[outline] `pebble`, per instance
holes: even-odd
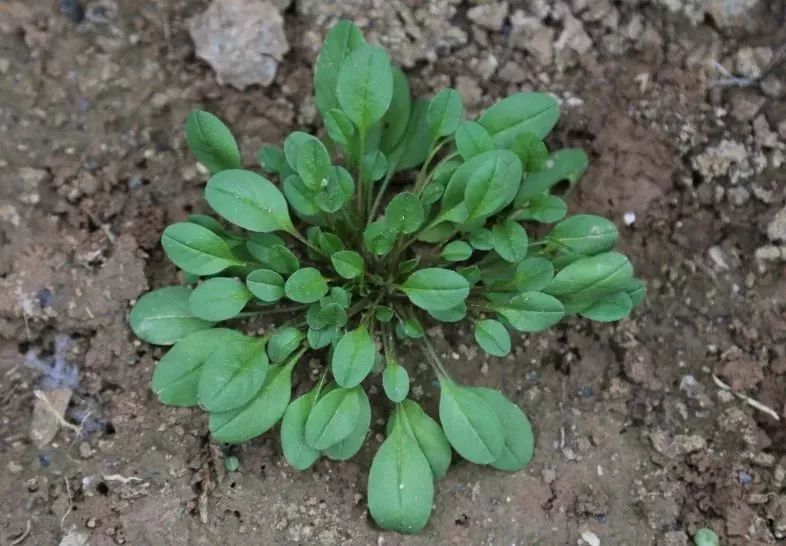
[[[770,240],[774,242],[782,241],[786,241],[786,207],[781,209],[769,223],[767,227],[767,234]]]
[[[507,16],[509,7],[507,2],[497,2],[493,3],[486,3],[475,6],[471,8],[467,11],[467,17],[476,24],[491,31],[500,31]]]
[[[747,203],[751,196],[750,191],[745,188],[746,187],[739,186],[733,187],[727,190],[727,198],[730,203],[735,206],[741,206]]]

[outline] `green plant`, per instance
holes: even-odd
[[[645,284],[633,277],[629,259],[613,250],[619,234],[613,223],[593,215],[566,216],[566,203],[550,191],[562,180],[574,185],[587,167],[587,155],[575,148],[549,153],[543,141],[558,120],[558,102],[547,93],[518,93],[496,103],[474,121],[464,121],[459,93],[449,88],[428,99],[412,99],[406,78],[380,47],[366,43],[357,27],[344,21],[332,28],[315,64],[316,103],[328,135],[323,140],[303,132],[291,132],[281,147],[265,146],[257,154],[263,170],[279,183],[242,167],[238,146],[228,128],[213,115],[198,110],[189,116],[186,129],[189,148],[212,174],[204,190],[207,203],[224,221],[198,214],[165,228],[161,243],[170,260],[187,274],[186,285],[161,288],[140,297],[129,317],[135,335],[153,344],[173,345],[156,366],[151,387],[165,405],[200,406],[209,413],[209,428],[215,441],[237,444],[261,435],[279,422],[283,455],[294,468],[307,469],[321,456],[341,461],[351,457],[363,446],[373,415],[363,382],[379,380],[393,406],[385,439],[374,458],[368,477],[368,506],[379,526],[407,533],[420,531],[430,517],[435,481],[446,473],[454,450],[468,461],[508,471],[523,469],[533,455],[533,433],[524,412],[494,389],[462,386],[453,380],[430,340],[429,323],[470,321],[477,343],[490,355],[502,357],[511,351],[510,331],[540,332],[573,314],[604,322],[622,319],[644,298]],[[421,347],[440,384],[439,423],[408,397],[412,356],[399,351],[400,341],[407,338]],[[314,387],[291,402],[291,373],[307,350],[323,351],[327,363]],[[216,323],[254,316],[286,320],[261,336],[250,336]],[[539,224],[557,223],[548,231]]]

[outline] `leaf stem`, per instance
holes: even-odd
[[[432,344],[429,339],[428,334],[419,339],[424,353],[434,369],[438,376],[441,376],[449,379],[449,376],[442,363],[441,359],[437,354]]]

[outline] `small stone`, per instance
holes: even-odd
[[[731,188],[726,192],[728,201],[735,206],[741,206],[745,204],[749,201],[750,197],[750,193],[745,187],[741,186],[737,186]]]
[[[773,245],[769,245],[758,248],[755,252],[755,258],[760,261],[779,261],[784,257],[781,248]]]
[[[755,143],[762,148],[776,148],[780,146],[778,135],[770,129],[770,126],[766,118],[762,113],[753,120],[754,139]]]
[[[658,542],[658,546],[688,546],[688,536],[684,532],[680,531],[671,531],[666,533],[660,538]]]
[[[507,16],[509,7],[507,2],[495,2],[493,3],[486,3],[475,6],[469,9],[467,13],[467,17],[476,24],[491,31],[499,31],[502,27]]]
[[[773,53],[770,48],[762,47],[753,48],[751,47],[744,47],[737,51],[735,59],[735,68],[738,75],[752,79],[759,78],[762,74],[763,70],[772,60]]]
[[[774,74],[769,74],[760,81],[760,88],[765,95],[771,98],[784,98],[784,84],[778,76]]]
[[[23,467],[18,462],[14,461],[9,461],[7,465],[8,471],[12,474],[18,474],[22,472],[23,471]]]
[[[752,120],[759,112],[766,102],[767,98],[752,90],[740,89],[736,89],[732,91],[730,100],[731,104],[731,112],[733,117],[737,120],[743,122]]]
[[[649,437],[655,450],[669,458],[673,458],[704,449],[706,446],[706,441],[703,437],[696,435],[676,435],[671,439],[667,433],[660,431],[650,433]]]
[[[34,406],[30,432],[30,436],[33,443],[39,450],[49,444],[56,436],[60,428],[62,420],[72,395],[72,390],[68,388],[57,388],[42,393],[42,397],[37,397]]]
[[[9,60],[5,58],[1,57],[0,58],[0,75],[4,75],[5,74],[9,71],[11,64]]]
[[[475,79],[467,76],[458,76],[456,79],[456,88],[462,99],[462,102],[469,107],[473,107],[478,105],[482,99],[483,92]]]
[[[780,210],[770,222],[767,227],[767,235],[771,241],[786,241],[786,206]]]
[[[594,532],[587,530],[581,531],[581,539],[589,546],[600,546],[601,542],[598,536]]]
[[[79,446],[79,453],[82,458],[85,459],[92,457],[95,452],[88,442],[81,442]]]
[[[721,28],[749,28],[754,25],[755,15],[754,11],[767,1],[756,0],[704,0],[700,3],[705,13]],[[671,0],[670,1],[683,2],[686,0]]]
[[[537,62],[543,65],[547,65],[551,63],[553,59],[554,51],[553,46],[555,33],[554,29],[543,24],[540,19],[526,15],[523,11],[517,10],[510,18],[511,25],[510,38],[510,42],[513,47],[526,51],[534,57]]]
[[[722,249],[718,246],[714,246],[709,249],[708,254],[714,265],[716,269],[723,271],[729,270],[729,266],[726,260]]]
[[[516,84],[524,82],[527,77],[527,73],[520,64],[509,60],[499,71],[498,75],[501,80]]]
[[[785,140],[786,140],[786,119],[785,119],[778,124],[778,133],[781,138]]]

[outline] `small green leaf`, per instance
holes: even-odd
[[[186,122],[186,137],[189,148],[199,161],[212,173],[228,169],[239,169],[242,165],[237,143],[230,130],[219,118],[205,111],[195,110],[190,113]]]
[[[230,278],[218,277],[209,279],[198,285],[189,298],[189,307],[193,315],[202,319],[216,322],[230,319],[239,314],[251,298],[252,294],[240,280]]]
[[[265,269],[260,269],[251,272],[246,278],[246,286],[254,296],[262,301],[270,303],[280,300],[284,295],[284,279],[280,274],[274,271]]]
[[[466,317],[467,309],[466,304],[463,302],[458,305],[444,310],[426,310],[432,317],[441,322],[452,323],[458,322],[462,320]]]
[[[348,309],[351,301],[351,295],[345,290],[343,288],[334,286],[335,287],[331,287],[330,292],[326,299],[331,299],[329,300],[338,304],[345,309]],[[324,301],[320,303],[325,303]]]
[[[410,273],[416,269],[420,262],[420,258],[421,257],[417,256],[411,259],[400,262],[397,269],[400,275],[404,275]]]
[[[331,370],[337,384],[346,388],[351,388],[363,381],[373,367],[377,352],[374,340],[365,326],[360,327],[344,334],[337,344],[331,360]]]
[[[309,267],[296,270],[287,280],[284,287],[286,296],[292,300],[301,303],[311,303],[317,301],[328,293],[328,285],[326,280],[317,269]]]
[[[557,122],[559,115],[559,106],[557,102],[552,96],[542,93],[518,93],[504,98],[492,106],[479,118],[479,123],[486,128],[493,139],[497,147],[508,147],[516,135],[525,132],[530,132],[542,139],[548,134]]]
[[[365,267],[363,259],[359,253],[354,251],[345,250],[331,254],[331,261],[336,272],[342,277],[346,279],[352,279],[363,274]]]
[[[528,174],[522,184],[515,202],[517,206],[546,191],[562,180],[567,180],[573,185],[578,181],[587,169],[589,161],[585,152],[580,149],[563,149],[552,153],[544,166],[543,170]]]
[[[343,111],[335,108],[323,113],[323,119],[328,136],[335,142],[343,146],[345,150],[350,151],[350,146],[352,145],[355,128],[352,122]]]
[[[385,306],[375,306],[375,318],[380,321],[387,323],[391,321],[394,315],[394,312],[392,308]]]
[[[319,235],[317,243],[318,247],[327,255],[332,255],[340,252],[344,250],[344,245],[342,240],[336,235],[330,232],[326,232]]]
[[[201,226],[208,229],[217,235],[225,239],[233,239],[238,237],[227,232],[215,218],[207,215],[192,214],[188,216],[188,222]]]
[[[463,303],[469,293],[469,284],[464,277],[452,270],[437,268],[426,268],[415,272],[409,276],[401,287],[412,303],[423,309],[435,311],[446,310]]]
[[[349,436],[354,430],[360,414],[360,385],[350,389],[344,388],[338,388],[328,393],[317,402],[310,413],[306,422],[305,431],[305,438],[308,445],[313,449],[324,450],[338,443]]]
[[[324,452],[329,459],[342,461],[350,459],[359,451],[363,444],[368,433],[372,417],[370,404],[367,395],[362,389],[358,389],[358,394],[359,410],[353,430],[347,437],[335,444],[327,448]]]
[[[230,222],[249,231],[266,232],[279,230],[292,233],[294,229],[290,218],[286,200],[279,190],[267,179],[251,171],[231,169],[219,172],[211,177],[205,189],[205,197],[210,206],[220,215]]]
[[[503,222],[495,224],[492,229],[492,239],[495,252],[506,261],[513,263],[518,263],[526,258],[528,247],[528,238],[525,230],[519,223],[508,220]]]
[[[226,343],[233,340],[242,339],[244,335],[234,330],[222,328],[217,328],[198,331],[190,334],[179,341],[163,356],[154,369],[151,388],[163,404],[186,407],[198,405],[198,387],[203,366],[213,352]]]
[[[543,169],[549,156],[548,150],[543,142],[541,138],[530,132],[523,132],[516,135],[511,142],[510,148],[519,158],[525,172],[530,173],[539,171]]]
[[[164,230],[161,240],[162,246],[170,260],[177,266],[187,272],[196,275],[210,275],[218,273],[229,267],[240,264],[239,260],[235,258],[225,240],[208,228],[189,222],[182,222],[170,225]]]
[[[463,108],[460,95],[455,89],[443,89],[432,98],[429,104],[426,116],[427,122],[432,132],[435,137],[446,136],[454,133],[459,125],[463,112]]]
[[[452,450],[443,430],[438,423],[427,414],[423,410],[417,403],[411,400],[405,400],[401,405],[402,411],[400,415],[405,417],[404,422],[407,432],[413,436],[428,461],[434,480],[439,480],[446,474],[452,459]],[[388,421],[388,435],[392,430],[396,414]]]
[[[406,130],[410,115],[412,103],[409,84],[406,76],[402,70],[397,67],[393,67],[393,94],[390,106],[382,119],[383,128],[381,138],[380,148],[387,156],[402,139]]]
[[[385,210],[385,221],[387,226],[399,233],[409,234],[413,233],[419,229],[423,223],[424,219],[424,212],[423,207],[419,199],[413,193],[407,192],[401,192],[394,197],[387,206]]]
[[[484,164],[482,168],[469,176],[464,193],[464,201],[469,213],[467,221],[484,218],[502,209],[514,200],[521,182],[522,172],[521,163],[515,155],[505,150],[499,150],[497,157],[491,162]]]
[[[362,180],[372,182],[377,181],[383,178],[387,172],[388,166],[387,160],[384,154],[378,150],[374,150],[365,155],[361,163]]]
[[[261,166],[266,172],[279,174],[284,171],[286,161],[284,155],[283,150],[277,146],[271,145],[264,145],[259,150],[257,154],[257,158]]]
[[[647,291],[646,283],[639,279],[632,279],[625,287],[626,292],[631,299],[633,307],[637,307],[646,297]]]
[[[410,383],[408,371],[394,360],[389,360],[387,363],[383,373],[383,386],[386,396],[394,403],[402,402],[408,396]]]
[[[226,412],[240,407],[250,401],[257,393],[264,382],[268,372],[269,364],[265,348],[265,340],[257,338],[244,338],[226,342],[212,353],[204,365],[199,383],[198,398],[200,405],[210,412]]]
[[[407,433],[401,419],[396,419],[393,429],[374,457],[369,473],[368,482],[368,500],[369,510],[374,520],[381,528],[409,534],[418,532],[425,526],[431,514],[434,491],[432,472],[428,462],[413,436]]]
[[[363,243],[366,250],[378,256],[384,255],[391,251],[397,239],[397,233],[394,228],[389,227],[385,220],[379,220],[369,223],[363,233]]]
[[[310,467],[320,456],[320,451],[312,448],[305,442],[305,424],[316,399],[317,391],[314,390],[298,398],[288,405],[283,417],[280,430],[282,451],[287,462],[293,467],[299,470],[304,470]]]
[[[284,241],[276,235],[271,233],[251,233],[246,243],[246,248],[253,258],[265,264],[269,263],[270,250],[276,245],[285,245]]]
[[[293,174],[284,178],[283,189],[287,201],[295,210],[299,214],[306,217],[311,217],[320,214],[321,210],[316,197],[318,193],[308,188],[298,174]]]
[[[547,239],[557,244],[560,250],[586,255],[592,255],[611,250],[615,246],[618,239],[619,233],[615,225],[607,219],[595,215],[582,214],[569,217],[557,224],[552,231],[548,234]]]
[[[543,223],[551,223],[556,222],[564,218],[567,212],[567,204],[560,198],[556,196],[545,193],[532,197],[526,204],[524,208],[516,212],[514,218],[518,220],[532,220]]]
[[[414,318],[407,318],[407,319],[399,323],[396,328],[397,333],[400,333],[401,337],[407,337],[413,339],[420,339],[424,337],[425,333],[421,324]]]
[[[580,259],[575,261],[557,273],[544,291],[558,297],[578,295],[580,293],[585,297],[595,294],[601,295],[621,291],[632,278],[632,267],[627,257],[616,252],[607,252],[593,256]]]
[[[494,304],[492,307],[516,329],[525,332],[537,332],[542,331],[552,326],[561,320],[565,314],[564,307],[560,301],[546,293],[533,291],[516,295],[507,302]]]
[[[468,259],[472,256],[473,249],[469,244],[463,241],[454,241],[447,244],[443,249],[441,255],[446,261],[455,262],[464,261]]]
[[[482,276],[482,272],[478,265],[474,265],[472,266],[464,267],[457,270],[457,272],[467,279],[468,282],[473,285],[481,281]]]
[[[155,345],[171,345],[194,332],[211,328],[214,323],[194,317],[190,312],[189,299],[192,292],[191,288],[180,286],[171,286],[151,291],[141,296],[129,314],[129,324],[135,335],[141,339]]]
[[[331,327],[340,328],[346,324],[348,319],[346,311],[340,304],[328,300],[328,298],[323,298],[320,302],[311,304],[308,310],[306,319],[309,327],[319,330]]]
[[[429,154],[433,138],[430,130],[426,121],[426,114],[429,102],[422,99],[416,99],[413,103],[407,127],[404,135],[394,149],[388,154],[389,168],[398,172],[414,168],[422,164]]]
[[[509,354],[511,349],[511,339],[508,331],[502,323],[492,319],[488,319],[475,322],[475,338],[477,342],[485,352],[493,356],[503,357]]]
[[[349,172],[341,166],[333,166],[327,179],[327,185],[320,191],[314,195],[314,201],[321,211],[331,213],[337,212],[353,195],[355,187],[354,182]]]
[[[480,228],[472,231],[469,235],[469,241],[472,247],[478,250],[485,251],[493,249],[493,235],[491,231],[485,228]]]
[[[610,322],[620,320],[628,316],[633,308],[633,304],[632,300],[628,294],[624,292],[618,292],[618,293],[605,296],[595,303],[579,312],[580,315],[591,320],[602,322]]]
[[[456,128],[455,137],[456,146],[460,155],[465,161],[470,159],[481,153],[493,150],[495,146],[492,137],[484,127],[478,123],[473,121],[464,121]]]
[[[296,256],[285,246],[276,244],[270,250],[268,257],[268,263],[271,269],[283,275],[291,274],[298,270],[300,266],[300,262]]]
[[[529,421],[526,416],[518,406],[506,398],[503,394],[496,390],[480,387],[473,387],[472,391],[486,402],[494,411],[501,424],[504,433],[505,443],[502,453],[490,465],[500,470],[515,472],[522,469],[531,461],[534,451],[534,441],[532,429]]]
[[[336,88],[336,95],[341,108],[360,130],[365,131],[382,118],[391,103],[393,94],[393,74],[389,57],[385,51],[380,46],[364,44],[358,47],[346,56],[338,73]]]
[[[314,74],[314,87],[317,107],[323,116],[332,109],[338,107],[338,101],[336,97],[336,90],[339,71],[345,59],[352,51],[365,44],[364,36],[351,21],[342,20],[332,27],[328,34],[316,60]]]
[[[310,348],[317,350],[328,346],[337,341],[340,335],[340,333],[338,329],[334,327],[328,327],[321,329],[309,328],[307,332],[307,338]]]
[[[464,459],[477,464],[488,464],[493,462],[502,454],[505,443],[504,431],[500,422],[492,408],[481,398],[469,389],[459,386],[447,379],[440,377],[440,387],[441,385],[439,412],[441,422],[447,438],[451,445]]]
[[[287,358],[300,346],[304,336],[302,332],[298,329],[293,327],[282,327],[275,332],[268,342],[267,347],[267,352],[271,362],[275,364],[282,362]]]
[[[241,408],[221,413],[210,413],[209,428],[214,439],[219,442],[234,443],[242,443],[262,434],[274,426],[282,417],[290,400],[291,392],[291,371],[295,361],[293,360],[290,365],[282,365],[270,368],[264,384],[253,399]]]
[[[554,276],[554,267],[550,261],[546,259],[537,257],[530,257],[517,264],[514,279],[514,283],[517,291],[521,292],[536,291],[540,291],[544,289]]]
[[[329,153],[320,140],[312,138],[305,141],[298,147],[297,156],[297,172],[306,186],[313,191],[317,191],[327,186],[332,167]]]

